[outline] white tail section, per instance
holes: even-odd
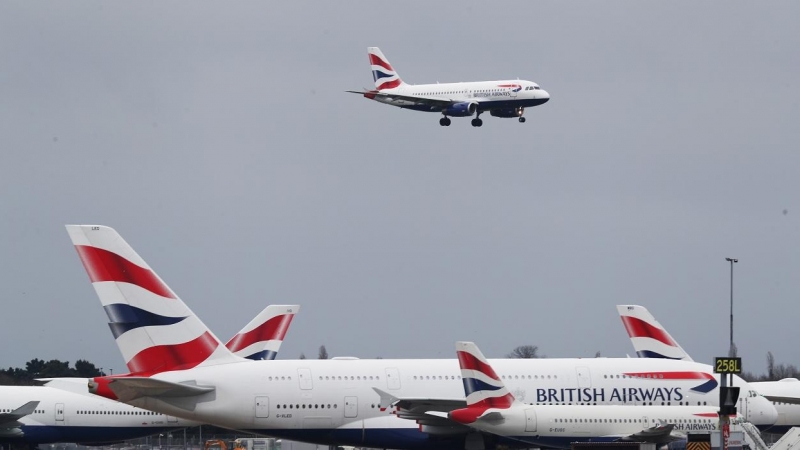
[[[109,227],[94,225],[66,225],[67,230],[99,298],[109,318],[109,326],[130,372],[134,374],[152,374],[166,371],[186,369],[201,365],[217,364],[243,360],[232,354],[115,230]]]
[[[393,89],[397,87],[405,84],[401,79],[397,73],[378,47],[368,47],[368,55],[375,86],[377,90]]]
[[[659,358],[692,361],[692,359],[645,307],[637,305],[617,305],[617,309],[626,330],[639,357],[652,358]]]
[[[275,359],[295,314],[300,310],[300,305],[270,305],[250,322],[226,344],[227,348],[238,356],[253,360],[271,360]]]

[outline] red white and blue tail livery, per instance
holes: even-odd
[[[509,408],[515,403],[515,399],[503,383],[475,344],[471,342],[456,342],[457,357],[459,362],[464,390],[466,396],[467,408],[451,411],[449,417],[453,420],[462,424],[471,424],[490,410],[499,409],[504,410]]]
[[[451,123],[450,117],[465,117],[474,116],[471,123],[475,128],[483,125],[479,115],[488,111],[492,116],[504,118],[518,118],[519,122],[525,122],[523,115],[525,108],[545,104],[551,96],[534,82],[523,80],[505,80],[411,85],[404,82],[378,47],[368,47],[368,56],[375,89],[362,91],[346,91],[362,95],[366,98],[401,108],[420,111],[441,113],[440,125],[448,127]]]
[[[275,359],[295,314],[299,311],[300,305],[271,305],[266,308],[229,341],[226,343],[226,347],[232,352],[238,356],[253,360],[271,360]]]
[[[201,365],[207,365],[244,360],[232,354],[115,230],[109,227],[93,225],[66,225],[67,230],[87,273],[109,319],[109,326],[131,374],[151,375],[162,372],[187,369]]]
[[[638,305],[617,305],[617,309],[626,330],[639,357],[672,359],[676,360],[693,361],[688,354],[671,336],[647,309]]]

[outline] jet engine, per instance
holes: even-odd
[[[460,102],[449,106],[443,112],[446,116],[459,117],[465,117],[469,116],[474,115],[477,109],[478,105],[476,102]]]
[[[490,115],[495,117],[508,118],[513,118],[520,117],[525,110],[521,107],[516,108],[496,109],[490,110]]]

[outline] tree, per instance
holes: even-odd
[[[36,358],[26,363],[26,370],[29,378],[35,378],[40,377],[43,370],[45,366],[45,362]]]
[[[299,357],[300,360],[302,360],[306,359],[306,355],[305,357],[304,353],[301,353]]]
[[[85,378],[89,378],[106,375],[99,370],[96,366],[88,361],[84,360],[77,360],[75,363],[75,371],[77,372],[77,376]]]
[[[318,359],[328,359],[328,353],[325,346],[323,345],[319,346]]]
[[[775,362],[773,354],[769,351],[768,350],[767,357],[767,376],[769,380],[774,380],[775,372]]]
[[[527,359],[534,358],[539,358],[540,356],[538,353],[538,347],[533,345],[521,345],[512,350],[513,351],[506,356],[509,358],[523,358]]]

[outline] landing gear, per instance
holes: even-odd
[[[481,127],[483,123],[483,122],[481,119],[477,118],[473,119],[472,119],[471,123],[473,127]]]
[[[451,124],[451,120],[447,117],[442,117],[439,122],[441,126],[450,126]]]
[[[519,119],[518,119],[520,123],[525,123],[526,119],[525,117],[519,117]]]

